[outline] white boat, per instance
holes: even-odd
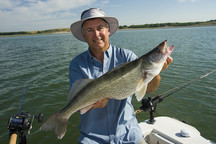
[[[216,72],[216,70],[214,70],[210,72],[197,78],[189,81],[162,94],[154,97],[149,97],[145,99],[142,99],[142,105],[139,110],[135,111],[135,115],[136,114],[142,111],[149,112],[150,112],[150,120],[147,120],[139,123],[143,133],[145,141],[150,144],[216,144],[215,142],[209,140],[202,137],[199,131],[194,127],[186,123],[180,121],[176,119],[164,116],[154,118],[154,113],[156,110],[156,105],[161,102],[166,98],[174,93],[175,93],[184,88],[192,83],[197,81],[215,72]]]
[[[162,116],[160,117],[156,117],[154,118],[155,122],[151,124],[150,125],[149,120],[143,121],[145,122],[140,122],[139,124],[143,132],[145,141],[150,144],[216,144],[216,143],[212,142],[213,141],[208,140],[201,136],[199,131],[194,127],[178,120],[173,118]]]

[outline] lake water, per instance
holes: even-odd
[[[33,82],[37,81],[29,87],[24,99],[21,111],[28,112],[33,115],[37,115],[42,112],[46,118],[67,104],[67,98],[69,86],[68,71],[69,64],[72,58],[87,49],[87,44],[77,40],[70,34],[54,34],[50,35],[21,36],[7,37],[0,37],[0,121],[0,143],[8,143],[9,130],[7,128],[7,122],[11,114],[16,114],[18,110],[20,101],[27,86]],[[169,45],[174,45],[174,51],[172,54],[173,62],[166,71],[161,73],[162,77],[161,83],[158,89],[154,94],[145,96],[155,96],[197,77],[208,72],[216,69],[216,26],[210,27],[177,28],[163,29],[124,30],[118,31],[110,38],[112,45],[133,50],[139,56],[143,55],[163,41],[168,40]],[[216,106],[216,73],[215,73],[189,86],[165,99],[162,103],[158,104],[155,116],[168,116],[185,121],[199,130],[202,136],[216,142]],[[79,114],[77,113],[70,118],[67,131],[65,136],[62,140],[58,140],[55,136],[53,132],[42,132],[38,131],[41,124],[35,120],[30,135],[27,136],[27,141],[32,144],[45,143],[59,144],[72,143],[76,143],[79,135],[78,127],[79,123]],[[149,118],[149,114],[144,112],[137,115],[138,121],[142,121]],[[142,105],[134,99],[133,103],[136,110]]]

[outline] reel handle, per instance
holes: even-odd
[[[10,139],[9,144],[16,144],[17,138],[17,133],[12,133]]]

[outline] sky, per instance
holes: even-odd
[[[150,24],[155,23],[178,22],[190,22],[201,21],[216,20],[216,0],[0,0],[0,32],[32,31],[36,31],[43,30],[59,28],[69,28],[71,24],[79,20],[80,20],[80,16],[83,11],[89,8],[101,8],[105,12],[107,16],[112,16],[116,17],[119,21],[120,25],[128,25]]]

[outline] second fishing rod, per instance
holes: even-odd
[[[179,86],[169,90],[164,93],[158,95],[152,98],[153,97],[149,97],[146,99],[142,99],[142,103],[141,101],[142,106],[137,111],[136,109],[135,114],[137,114],[143,111],[151,113],[150,114],[149,124],[150,123],[154,123],[154,118],[153,113],[155,112],[157,104],[161,102],[166,98],[175,93],[176,93],[186,87],[193,83],[197,82],[197,81],[206,77],[215,72],[216,72],[216,68],[215,70],[213,70],[207,73],[189,81],[180,85]]]

